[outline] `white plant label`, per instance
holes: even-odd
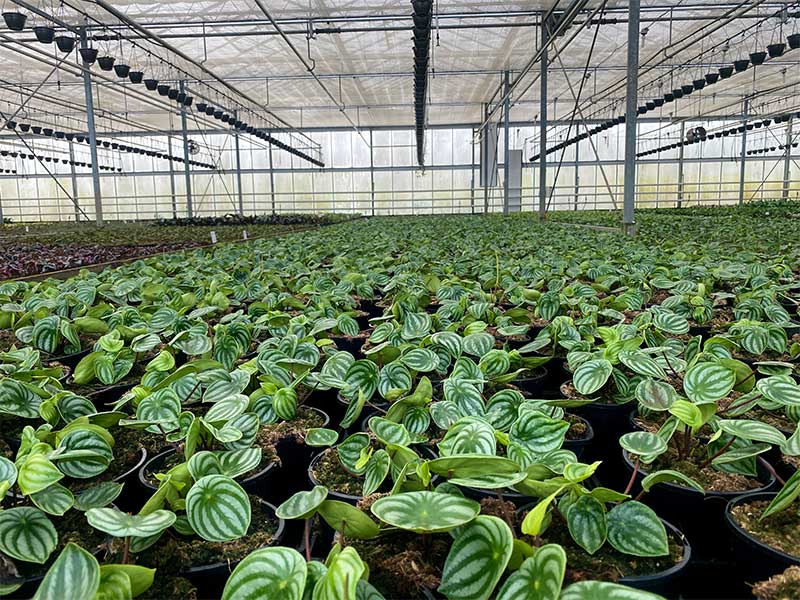
[[[216,244],[217,242],[217,236],[215,231],[211,231],[210,234],[211,242],[212,244]]]
[[[243,233],[243,240],[248,240],[248,234],[246,230],[243,230],[242,235]]]

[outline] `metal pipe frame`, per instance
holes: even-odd
[[[98,227],[104,225],[103,214],[103,210],[98,166],[97,139],[93,107],[94,103],[91,74],[88,69],[83,69],[83,74],[86,108],[87,126],[89,137],[92,173],[94,202],[95,208],[95,222]],[[88,44],[85,28],[80,28],[80,44],[82,48],[87,48]]]
[[[636,191],[636,152],[638,104],[639,41],[639,30],[640,0],[629,0],[628,8],[629,12],[627,44],[627,61],[628,69],[627,74],[626,107],[624,163],[623,228],[624,233],[631,236],[635,235],[635,216],[634,212]]]
[[[503,165],[509,165],[510,153],[509,127],[510,119],[510,95],[507,93],[510,85],[510,76],[507,70],[504,76],[504,98],[504,156]],[[504,189],[503,215],[508,217],[510,200],[509,196],[510,190],[509,173],[509,169],[503,169],[503,191]]]
[[[186,202],[187,214],[189,218],[193,218],[193,204],[191,178],[190,165],[190,154],[188,141],[187,122],[186,107],[181,107],[181,125],[184,156],[184,167]],[[179,84],[180,93],[183,93],[185,88],[184,80],[181,80]]]
[[[548,110],[548,53],[549,33],[547,20],[543,20],[541,27],[541,33],[540,76],[539,137],[540,150],[539,165],[539,197],[538,216],[540,221],[544,221],[546,217],[546,203],[547,192],[546,188],[547,168],[547,161],[544,149],[547,144]]]
[[[746,126],[742,133],[741,146],[740,175],[739,192],[738,203],[741,207],[744,201],[744,195],[746,171],[746,159],[747,131]],[[743,124],[747,125],[747,117],[749,110],[749,99],[745,97],[743,105],[743,113],[744,115]]]

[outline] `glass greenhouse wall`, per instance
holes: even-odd
[[[314,168],[293,155],[255,145],[246,136],[240,137],[241,199],[243,214],[323,212],[387,215],[502,212],[504,130],[498,133],[499,185],[484,190],[479,183],[479,147],[473,145],[473,129],[439,127],[427,131],[427,167],[423,173],[415,164],[413,130],[404,128],[365,130],[365,141],[372,139],[372,150],[353,130],[305,131],[321,146],[326,168]],[[682,160],[678,149],[661,152],[657,158],[638,161],[637,208],[735,204],[739,203],[741,138],[733,135],[685,147]],[[622,205],[624,128],[615,128],[595,137],[592,145],[585,142],[549,156],[548,166],[548,210],[610,209]],[[123,169],[121,174],[101,173],[101,192],[105,216],[111,220],[138,220],[187,215],[184,171],[179,166],[171,173],[163,168],[165,161],[137,154],[108,153],[105,161],[101,150],[100,161]],[[0,199],[4,216],[15,221],[51,221],[95,218],[90,169],[76,169],[74,182],[68,165],[44,165],[23,160],[19,175],[0,175]],[[195,216],[208,216],[239,212],[239,194],[234,136],[227,134],[202,134],[193,136],[202,149],[195,160],[219,160],[219,171],[191,170],[191,182]],[[784,182],[787,157],[781,152],[747,157],[742,201],[799,197],[798,165],[791,156],[788,160],[788,180]],[[679,128],[670,122],[640,122],[639,143],[659,146],[679,139]],[[522,210],[534,210],[537,205],[538,164],[524,163],[522,183]],[[523,157],[534,153],[538,130],[532,125],[510,127],[510,148],[523,149]],[[167,151],[170,146],[167,136],[130,137],[131,141]],[[750,146],[769,145],[770,138],[784,138],[773,131],[749,138]],[[550,139],[562,139],[576,133],[576,127],[553,126]],[[76,160],[90,161],[86,145],[74,144]],[[47,152],[48,141],[31,140],[32,149]],[[730,121],[701,123],[709,129],[730,125]],[[72,204],[67,193],[79,198],[81,213]],[[170,147],[177,153],[181,152],[174,137]]]

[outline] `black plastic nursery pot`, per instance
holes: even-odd
[[[278,469],[278,463],[272,462],[267,465],[254,474],[247,478],[242,480],[237,480],[237,482],[244,490],[250,494],[261,496],[268,494],[275,475]],[[167,459],[171,457],[177,450],[173,447],[156,455],[146,462],[138,471],[138,482],[148,490],[154,491],[158,488],[151,480],[149,475],[160,472]]]
[[[698,559],[708,560],[729,557],[731,548],[724,515],[726,504],[742,494],[742,490],[718,492],[709,490],[704,494],[692,488],[668,482],[656,484],[642,497],[642,501],[663,517],[678,526],[692,543]],[[758,479],[762,485],[748,492],[768,492],[775,484],[774,478],[759,459],[757,463]],[[633,473],[634,466],[626,450],[620,450],[628,477]],[[641,468],[637,472],[632,493],[636,494],[640,488],[641,480],[649,473]]]
[[[734,554],[738,562],[746,572],[745,576],[748,580],[753,582],[765,579],[777,574],[792,566],[800,566],[800,555],[794,556],[772,547],[758,539],[740,525],[733,516],[733,509],[738,506],[756,501],[772,501],[777,493],[759,492],[741,495],[728,502],[725,511],[725,519],[728,527],[732,534]]]
[[[6,25],[10,29],[14,31],[23,31],[27,18],[27,15],[17,12],[3,12],[2,15]]]
[[[57,362],[69,367],[73,371],[79,362],[86,356],[91,353],[92,349],[88,348],[79,352],[71,354],[45,358],[45,362],[49,363],[52,362]]]
[[[596,401],[570,410],[587,420],[594,431],[594,438],[591,447],[592,456],[598,459],[606,461],[605,470],[609,469],[614,463],[618,463],[619,447],[618,438],[631,430],[630,419],[631,403],[617,404],[611,404]],[[572,381],[568,381],[562,385],[562,396],[567,397],[563,392],[563,388]]]
[[[47,26],[34,26],[32,29],[37,39],[40,43],[49,44],[53,42],[54,38],[55,32],[54,28]]]
[[[349,352],[357,358],[364,358],[362,348],[368,337],[368,335],[363,335],[359,335],[354,337],[339,335],[329,335],[329,337],[336,345],[337,349]]]
[[[114,500],[114,505],[124,512],[130,512],[135,513],[142,507],[147,497],[145,490],[139,483],[139,472],[146,463],[149,457],[146,448],[140,448],[137,461],[129,466],[124,472],[113,479],[114,483],[120,483],[124,484],[121,494]]]
[[[543,398],[547,392],[553,391],[548,385],[548,370],[544,367],[538,367],[537,369],[524,372],[521,377],[512,381],[511,384],[516,387],[525,395],[532,398]]]

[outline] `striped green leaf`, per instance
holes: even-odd
[[[450,354],[452,358],[456,359],[460,357],[462,353],[462,338],[456,333],[448,331],[434,333],[431,337],[431,341],[435,344],[442,347]]]
[[[407,341],[419,339],[425,337],[429,332],[432,326],[432,318],[426,313],[421,313],[405,313],[404,319],[400,334],[403,339]]]
[[[386,600],[382,594],[373,586],[362,578],[358,581],[355,600]]]
[[[41,491],[60,480],[64,477],[64,473],[57,468],[54,463],[49,460],[42,454],[30,454],[25,457],[24,461],[19,467],[17,483],[20,489],[24,495],[30,495]]]
[[[93,555],[74,543],[70,542],[65,547],[45,575],[35,595],[33,600],[85,600],[94,598],[100,584],[100,569],[97,561]]]
[[[71,491],[67,488],[58,483],[54,483],[46,488],[30,496],[31,501],[40,509],[49,514],[57,516],[63,516],[73,505],[75,500]]]
[[[688,369],[685,376],[683,386],[688,398],[697,404],[717,402],[729,394],[736,382],[736,376],[734,371],[719,364],[707,362],[697,364]]]
[[[690,487],[705,495],[705,490],[702,485],[691,478],[677,471],[671,470],[661,470],[649,474],[643,478],[641,484],[643,491],[648,492],[654,486],[659,483],[675,482],[686,487]]]
[[[479,331],[481,332],[472,333],[463,338],[462,345],[463,352],[464,352],[473,356],[482,357],[495,347],[495,338],[490,334],[484,331]]]
[[[411,436],[403,424],[390,421],[382,417],[371,417],[368,422],[368,427],[383,444],[392,444],[406,446],[410,444],[411,440]]]
[[[124,484],[111,481],[109,482],[102,482],[94,486],[85,489],[75,495],[74,507],[78,510],[85,511],[91,508],[101,508],[110,504],[118,497],[122,490]]]
[[[341,463],[348,471],[356,475],[362,475],[366,467],[357,467],[363,449],[369,448],[370,442],[369,434],[358,432],[351,435],[341,442],[336,448]]]
[[[512,389],[504,389],[499,391],[490,397],[486,405],[486,420],[496,429],[502,431],[508,431],[518,416],[519,407],[525,402],[525,398],[519,391]]]
[[[462,414],[475,416],[484,415],[486,408],[480,390],[473,382],[463,379],[457,379],[452,377],[445,380],[443,384],[444,399],[454,403]]]
[[[133,596],[131,581],[128,574],[122,571],[114,570],[106,570],[100,572],[100,577],[98,589],[93,600],[131,600]]]
[[[543,454],[560,448],[563,443],[570,424],[564,420],[554,419],[537,410],[527,410],[522,412],[509,431],[509,439],[513,442],[520,444],[539,454]]]
[[[690,327],[689,323],[685,317],[669,312],[660,312],[653,317],[653,325],[660,330],[664,332],[676,335],[688,334]]]
[[[307,574],[305,559],[294,549],[283,547],[276,547],[257,550],[251,553],[239,563],[229,577],[222,594],[222,600],[262,600],[270,598],[285,600],[302,600]]]
[[[510,488],[525,480],[528,474],[524,471],[510,474],[498,473],[486,473],[469,477],[452,477],[448,479],[449,483],[460,486],[485,490],[494,489]]]
[[[230,397],[243,393],[250,381],[251,374],[241,369],[237,369],[229,373],[222,370],[215,371],[215,373],[220,371],[219,378],[214,380],[208,384],[203,394],[203,402],[208,403],[215,403]],[[202,375],[208,375],[208,373],[200,374]]]
[[[339,532],[347,538],[366,539],[376,538],[380,531],[378,525],[365,513],[351,504],[336,500],[325,500],[319,506],[318,513],[330,527]]]
[[[635,431],[622,435],[619,439],[619,445],[633,455],[642,456],[654,457],[663,453],[667,450],[667,444],[659,435],[645,431]]]
[[[387,365],[380,370],[378,385],[378,393],[385,399],[393,400],[411,390],[412,383],[412,376],[407,367],[399,362],[395,361]]]
[[[205,540],[215,542],[228,541],[242,537],[249,527],[251,518],[251,506],[246,492],[232,478],[221,475],[208,475],[196,481],[189,491],[186,498],[186,512],[192,528]]]
[[[22,561],[42,564],[46,561],[57,545],[58,536],[54,526],[45,514],[39,509],[31,507],[17,507],[0,511],[0,551],[11,557]]]
[[[601,502],[591,496],[580,496],[577,501],[570,505],[566,515],[569,531],[574,541],[590,554],[593,554],[602,547],[606,540],[607,532],[606,513],[605,508]]]
[[[762,513],[760,521],[772,515],[785,509],[795,501],[800,495],[800,470],[798,470],[787,480],[781,489]]]
[[[56,315],[50,315],[39,320],[33,325],[32,336],[32,343],[34,347],[47,353],[52,354],[57,350],[60,340],[60,318]]]
[[[743,461],[767,452],[772,448],[771,444],[765,443],[757,444],[745,444],[739,447],[734,447],[720,455],[715,457],[712,461],[712,465],[727,465]]]
[[[496,447],[496,440],[493,427],[482,419],[475,417],[463,417],[452,425],[438,446],[442,456],[447,456],[465,454],[472,454],[495,455]]]
[[[297,492],[276,508],[276,515],[282,519],[307,519],[311,517],[319,506],[326,498],[328,494],[328,489],[323,486],[316,486],[310,490]]]
[[[160,509],[144,515],[134,515],[122,512],[114,508],[93,508],[86,511],[86,518],[89,524],[96,529],[118,538],[133,537],[147,537],[156,535],[170,527],[176,521],[176,515],[172,511]]]
[[[306,445],[313,447],[329,447],[336,443],[338,439],[338,432],[327,428],[311,428],[306,431],[305,441]]]
[[[120,573],[125,575],[130,586],[130,593],[132,597],[136,597],[142,594],[152,586],[156,570],[132,564],[109,564],[100,566],[101,580],[101,589],[102,587],[102,578],[113,573]]]
[[[508,458],[494,455],[472,454],[465,455],[443,456],[427,462],[431,472],[446,477],[470,478],[478,477],[487,473],[504,474],[516,474],[519,470],[519,465]]]
[[[242,414],[246,411],[249,403],[248,397],[242,394],[235,394],[214,403],[202,417],[205,422],[215,424],[220,424],[229,421]]]
[[[609,511],[607,519],[608,525],[608,541],[617,550],[623,553],[643,557],[649,557],[666,556],[669,552],[667,534],[663,523],[652,509],[637,501],[630,500],[617,505]]]
[[[176,392],[170,388],[164,388],[153,393],[141,400],[136,409],[136,416],[137,420],[144,421],[164,423],[176,422],[181,411],[181,401]],[[156,427],[153,431],[160,432],[160,429]]]
[[[17,469],[15,464],[10,460],[0,455],[0,485],[6,483],[8,488],[14,485],[17,479]]]
[[[646,591],[614,583],[599,581],[581,581],[572,584],[563,590],[559,600],[664,600],[663,596]]]
[[[395,527],[420,533],[428,533],[449,531],[472,521],[480,513],[480,505],[473,500],[454,495],[428,491],[418,491],[395,494],[378,499],[371,507],[372,513],[383,522]]]
[[[511,360],[508,352],[500,349],[492,349],[485,353],[481,358],[479,362],[479,367],[488,379],[494,379],[503,375],[508,372],[511,367]]]
[[[68,423],[81,416],[86,416],[94,414],[97,410],[92,402],[88,399],[82,396],[77,395],[70,392],[66,392],[58,397],[57,404],[58,411],[63,421]]]
[[[780,449],[782,453],[788,456],[800,456],[800,425],[798,425],[793,434],[787,439],[786,443],[782,445]]]
[[[239,431],[242,435],[238,440],[224,444],[225,449],[230,450],[241,450],[249,448],[255,440],[261,425],[260,417],[254,412],[247,412],[233,419],[226,424],[226,428],[231,428]],[[192,414],[184,411],[179,417],[179,424],[187,433],[192,422],[193,418],[187,416]],[[183,438],[183,434],[181,434],[181,439]]]
[[[407,409],[406,413],[403,417],[402,423],[409,432],[413,434],[424,434],[429,428],[431,419],[429,411],[427,407],[417,406],[412,406]]]
[[[639,382],[636,388],[635,393],[636,398],[642,406],[654,411],[667,411],[678,398],[678,394],[672,386],[665,382],[647,378]]]
[[[480,515],[464,527],[452,545],[444,566],[441,583],[438,590],[450,600],[485,600],[489,598],[505,569],[511,556],[513,547],[513,535],[508,525],[498,517]]]
[[[591,395],[597,391],[605,385],[611,375],[613,368],[612,363],[605,359],[594,359],[582,363],[575,371],[573,375],[573,384],[580,395]]]
[[[558,600],[564,578],[567,560],[566,554],[563,548],[556,544],[546,544],[536,550],[534,555],[526,559],[515,573],[511,574],[501,588],[495,600]]]
[[[718,425],[721,430],[728,434],[745,440],[756,441],[781,446],[786,443],[786,438],[778,429],[771,425],[762,422],[745,419],[731,419],[727,420],[719,420]]]
[[[27,419],[39,418],[39,407],[41,403],[41,398],[22,383],[15,379],[5,378],[0,381],[0,414],[4,413]]]
[[[779,403],[783,406],[800,406],[800,387],[791,378],[782,376],[773,376],[759,380],[756,384],[757,388],[765,398],[773,402]]]
[[[376,491],[386,478],[389,472],[391,464],[391,460],[389,454],[383,449],[379,449],[372,455],[367,463],[364,474],[364,481],[362,489],[362,495],[366,496],[370,495]]]
[[[111,446],[101,434],[93,430],[78,428],[71,431],[61,439],[58,446],[59,454],[52,456],[57,462],[58,468],[67,476],[78,479],[87,479],[98,475],[106,470],[113,458],[113,452]]]
[[[356,599],[358,582],[366,571],[366,566],[353,547],[348,546],[337,553],[330,563],[324,576],[316,582],[313,592],[313,600],[329,600]]]
[[[435,352],[426,348],[414,348],[403,354],[399,359],[401,363],[410,369],[419,373],[434,371],[439,363],[439,359]]]
[[[355,391],[347,396],[351,397],[359,392],[365,397],[366,401],[370,400],[377,389],[379,380],[379,370],[377,365],[369,360],[363,359],[357,360],[351,364],[343,378],[349,388]]]
[[[634,351],[624,350],[619,353],[619,360],[632,371],[638,374],[656,379],[666,379],[667,375],[663,368],[652,358],[640,351]]]
[[[430,414],[437,427],[444,430],[449,429],[449,427],[464,415],[455,402],[451,401],[441,401],[439,402],[433,402],[430,406]]]

